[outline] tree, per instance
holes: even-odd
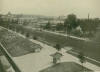
[[[26,37],[29,38],[30,34],[28,33],[27,32]]]
[[[64,25],[67,29],[67,31],[69,34],[72,30],[73,29],[74,29],[78,26],[77,19],[76,15],[72,14],[71,14],[69,15],[68,15],[67,19],[65,19]]]
[[[56,26],[56,30],[58,30],[59,31],[64,29],[64,25],[60,23],[59,22]]]
[[[84,35],[89,37],[93,37],[93,34],[95,34],[97,30],[98,25],[100,24],[98,19],[88,19],[90,20],[86,19],[82,19],[78,21],[79,24],[82,29]]]
[[[86,61],[85,56],[84,58],[84,53],[83,52],[79,52],[79,53],[78,57],[82,65],[82,70],[84,71],[83,63]]]
[[[3,24],[4,22],[3,23],[2,15],[0,15],[0,26],[1,26],[5,25]]]
[[[2,15],[0,15],[0,25],[1,25],[3,20],[2,19]]]
[[[44,27],[44,29],[46,29],[50,30],[51,29],[51,25],[49,21]]]
[[[27,26],[28,24],[27,20],[26,22],[25,20],[23,23],[24,26]]]
[[[37,36],[33,36],[33,39],[36,40],[38,39]]]
[[[59,52],[61,49],[61,48],[60,44],[56,44],[55,47]]]

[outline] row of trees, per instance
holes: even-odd
[[[74,14],[70,14],[70,16],[69,14],[65,20],[64,19],[64,24],[60,23],[58,23],[55,27],[51,25],[54,25],[49,22],[44,26],[44,29],[52,30],[63,31],[68,33],[69,34],[73,34],[79,36],[93,36],[93,35],[96,31],[99,24],[100,24],[100,20],[98,18],[92,19],[78,19],[76,15]]]

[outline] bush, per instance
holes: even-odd
[[[29,38],[30,36],[29,32],[28,34],[27,32],[26,37]]]
[[[21,34],[24,34],[24,31],[21,31]]]
[[[39,39],[35,36],[33,36],[33,39],[35,40]]]
[[[58,51],[62,49],[61,48],[60,44],[56,44],[55,47]]]

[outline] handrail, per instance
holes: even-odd
[[[11,56],[2,44],[0,41],[0,49],[7,59],[9,63],[10,63],[15,72],[21,72],[21,71],[14,61],[13,60]]]

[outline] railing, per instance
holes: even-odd
[[[16,72],[22,72],[13,60],[11,56],[6,49],[0,41],[0,49],[3,54],[6,58],[14,70]]]

